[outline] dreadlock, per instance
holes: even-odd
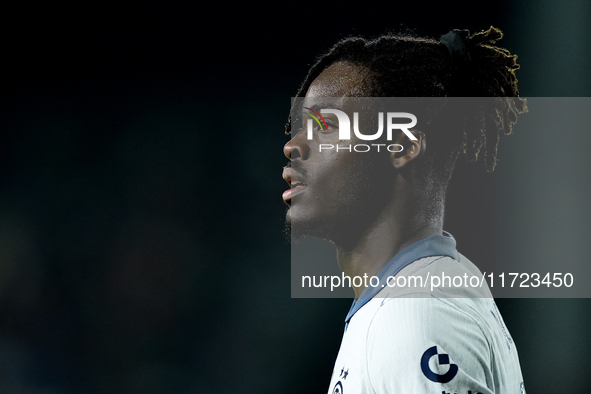
[[[372,97],[451,97],[460,95],[474,97],[495,97],[495,99],[480,101],[487,103],[464,109],[462,126],[457,136],[446,136],[448,150],[442,167],[446,184],[449,178],[459,151],[462,150],[469,161],[478,161],[479,152],[483,152],[485,165],[489,173],[493,171],[497,162],[497,149],[500,133],[511,134],[518,115],[527,111],[526,101],[519,96],[515,71],[520,68],[516,61],[517,56],[494,44],[504,36],[500,30],[491,26],[488,30],[477,33],[467,38],[466,46],[471,58],[471,71],[466,78],[469,91],[460,91],[457,86],[457,67],[453,62],[446,47],[438,41],[404,34],[387,34],[371,40],[359,37],[349,37],[338,42],[312,66],[295,97],[304,97],[312,82],[329,66],[341,60],[370,69],[369,88]],[[291,132],[291,118],[286,125],[286,133]]]

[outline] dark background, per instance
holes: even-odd
[[[286,163],[281,147],[288,140],[283,131],[291,98],[316,56],[342,37],[353,34],[369,36],[412,28],[422,35],[438,37],[453,28],[467,28],[474,32],[495,25],[507,34],[502,44],[520,56],[521,96],[590,96],[590,5],[585,0],[493,2],[323,3],[215,3],[146,4],[22,5],[3,14],[0,128],[0,392],[5,393],[321,393],[326,392],[351,300],[290,299],[290,244],[284,239],[281,167]],[[527,218],[520,218],[519,233],[506,224],[517,218],[512,198],[527,207],[529,195],[519,180],[532,178],[517,169],[540,152],[507,150],[495,174],[487,174],[482,163],[468,166],[461,159],[449,193],[446,229],[454,234],[460,251],[477,263],[492,263],[497,256],[525,255],[543,243],[561,253],[561,244],[547,234],[574,231],[581,241],[567,248],[584,262],[589,226],[553,228],[528,238]],[[528,393],[569,392],[591,390],[585,363],[590,352],[591,302],[586,299],[501,300],[497,301],[519,350]],[[581,196],[576,181],[588,178],[589,165],[538,173],[542,192],[565,172],[574,177],[560,192]],[[525,147],[539,136],[517,134],[500,142],[500,151],[514,139]],[[578,204],[556,207],[577,213]],[[559,155],[570,155],[567,146]]]

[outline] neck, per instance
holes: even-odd
[[[360,236],[346,242],[336,243],[338,264],[344,273],[351,278],[358,276],[362,278],[367,275],[367,284],[370,277],[376,275],[397,253],[414,243],[430,236],[442,234],[443,220],[442,209],[426,210],[425,205],[420,203],[420,196],[410,196],[406,199],[394,201],[386,207],[366,229]],[[357,300],[366,288],[364,279],[362,285],[353,289]],[[436,215],[429,215],[425,211],[440,212]]]

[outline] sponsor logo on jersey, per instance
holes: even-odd
[[[424,352],[422,356],[420,361],[421,369],[426,378],[434,382],[446,383],[452,380],[456,375],[458,371],[458,367],[456,364],[450,363],[449,356],[448,354],[442,352],[440,355],[437,350],[437,346],[432,346]],[[438,356],[437,361],[439,365],[449,365],[449,368],[447,372],[443,374],[438,374],[430,369],[429,363],[430,359],[435,356]]]

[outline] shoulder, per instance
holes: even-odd
[[[485,345],[486,335],[481,325],[482,317],[481,300],[461,298],[444,298],[426,297],[421,293],[417,298],[411,296],[394,298],[385,298],[380,300],[380,305],[375,309],[368,328],[369,336],[386,338],[390,337],[411,339],[415,342],[425,339],[436,339],[447,343],[455,338],[482,340]]]
[[[481,271],[471,262],[460,254],[458,260],[448,256],[432,256],[416,260],[399,271],[395,276],[386,278],[388,285],[377,294],[378,298],[410,297],[459,298],[493,298]]]
[[[422,298],[395,298],[382,300],[380,307],[376,309],[367,331],[366,344],[367,368],[372,386],[376,392],[388,392],[388,390],[427,390],[449,388],[450,393],[470,388],[475,392],[485,392],[492,379],[491,365],[492,354],[488,336],[480,325],[477,312],[459,299]],[[391,371],[399,371],[395,375]]]

